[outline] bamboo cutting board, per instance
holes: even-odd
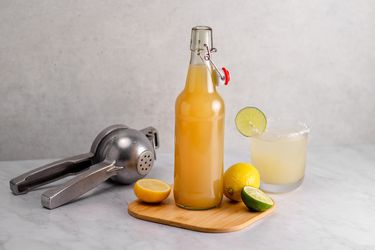
[[[134,217],[144,220],[192,230],[196,231],[216,233],[236,231],[242,229],[251,224],[271,214],[275,208],[275,205],[271,208],[264,212],[250,212],[242,202],[234,203],[224,197],[223,201],[220,207],[207,210],[192,211],[180,208],[175,205],[172,192],[171,195],[166,200],[159,204],[149,204],[136,200],[132,202],[128,205],[128,213]]]

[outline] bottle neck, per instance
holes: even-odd
[[[212,69],[212,68],[209,61],[207,61],[201,58],[201,56],[199,56],[197,51],[191,51],[190,61],[190,65],[205,65],[208,69]],[[201,52],[202,57],[203,57],[202,53],[204,52]]]
[[[198,55],[196,51],[192,51],[191,54],[190,63],[186,83],[185,90],[189,92],[200,93],[214,93],[216,90],[212,77],[212,68],[209,62],[204,60]]]
[[[192,28],[190,45],[191,55],[188,75],[186,81],[185,90],[189,92],[200,93],[212,93],[216,91],[213,82],[212,75],[212,68],[209,61],[202,59],[206,50],[206,46],[212,49],[212,28],[205,26],[197,26]]]

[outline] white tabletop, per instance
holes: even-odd
[[[0,196],[1,203],[0,216],[0,249],[93,249],[272,249],[375,249],[375,145],[363,145],[361,146],[331,147],[315,147],[309,149],[308,161],[305,182],[296,190],[282,195],[271,195],[278,205],[274,214],[238,232],[216,234],[196,232],[139,220],[127,214],[127,204],[135,199],[131,186],[123,186],[104,183],[77,201],[53,210],[43,209],[40,204],[40,196],[45,187],[20,196],[13,196],[9,189],[9,180],[22,173],[48,162],[47,160],[0,162],[0,177],[1,181]],[[171,183],[173,178],[173,158],[171,154],[159,154],[156,165],[149,176],[159,178]],[[233,163],[246,160],[247,155],[226,155],[226,166]]]

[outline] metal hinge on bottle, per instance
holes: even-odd
[[[204,46],[206,50],[206,52],[204,56],[203,57],[199,51],[198,54],[204,62],[205,61],[209,61],[213,68],[216,75],[215,80],[216,80],[214,83],[219,86],[226,85],[228,85],[229,82],[231,77],[230,76],[230,72],[224,67],[220,70],[211,59],[211,53],[216,53],[217,51],[217,49],[215,48],[211,48],[211,50],[207,44],[204,44]]]

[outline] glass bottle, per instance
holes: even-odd
[[[177,205],[183,208],[197,210],[207,209],[219,206],[221,202],[223,194],[223,164],[224,142],[224,102],[220,95],[216,92],[215,80],[216,76],[214,71],[216,67],[205,55],[209,58],[210,54],[209,51],[214,52],[212,40],[212,28],[205,26],[197,26],[192,29],[190,46],[191,56],[185,87],[176,100],[175,107],[175,152],[174,175],[174,198]]]

